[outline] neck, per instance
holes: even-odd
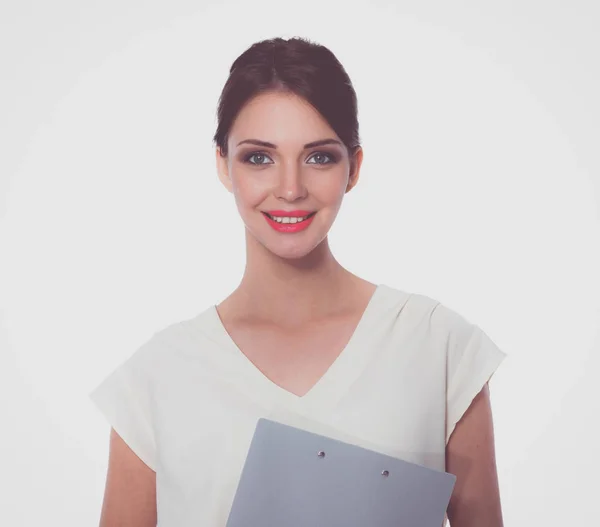
[[[341,266],[331,253],[327,237],[312,251],[304,257],[296,259],[287,259],[278,257],[247,235],[246,267],[241,281],[235,292],[242,306],[258,319],[272,321],[287,325],[295,325],[317,318],[340,312],[348,299],[354,294],[360,279]]]

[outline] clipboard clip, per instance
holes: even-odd
[[[316,454],[321,458],[324,458],[326,454],[325,453],[324,451],[320,451]],[[387,477],[389,476],[389,471],[387,470],[383,470],[381,473],[382,476]]]

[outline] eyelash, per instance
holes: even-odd
[[[261,155],[267,157],[269,157],[267,153],[260,151],[256,151],[249,153],[243,157],[243,162],[255,166],[268,165],[272,163],[256,163],[250,162],[251,158],[256,155]],[[331,153],[327,152],[314,152],[311,157],[318,155],[329,157],[330,161],[323,163],[309,163],[312,164],[319,165],[323,166],[337,163],[337,156]]]

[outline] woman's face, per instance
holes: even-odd
[[[224,159],[217,148],[217,167],[220,179],[229,191],[233,193],[241,217],[249,233],[261,244],[273,253],[283,258],[300,258],[308,254],[325,239],[339,211],[344,195],[356,184],[362,160],[362,149],[357,150],[352,164],[345,146],[322,116],[305,100],[293,94],[267,91],[253,98],[240,111],[230,130],[228,142],[228,156]],[[318,141],[323,143],[310,145]]]

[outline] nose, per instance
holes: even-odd
[[[301,170],[295,162],[291,161],[289,164],[283,165],[278,175],[278,181],[275,193],[276,197],[290,202],[305,198],[307,195],[307,190]]]

